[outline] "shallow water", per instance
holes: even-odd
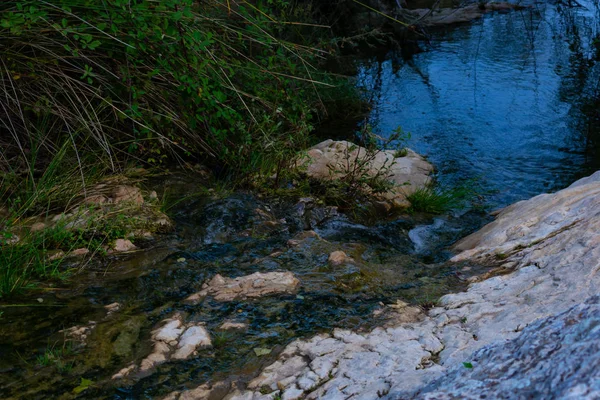
[[[274,358],[289,341],[339,327],[362,330],[386,322],[372,312],[399,299],[417,304],[436,300],[442,294],[465,289],[465,277],[482,270],[477,265],[449,265],[449,245],[486,221],[486,214],[475,210],[436,217],[417,215],[365,226],[317,205],[300,212],[298,205],[276,199],[263,199],[247,193],[236,193],[226,198],[203,197],[182,202],[176,210],[177,231],[132,256],[110,258],[89,266],[72,283],[12,299],[0,320],[0,398],[75,398],[73,391],[85,377],[94,383],[79,397],[121,399],[157,398],[170,392],[225,378],[246,380]],[[413,134],[408,146],[427,155],[439,170],[438,179],[446,186],[478,177],[486,206],[495,207],[561,187],[598,167],[595,116],[585,113],[598,72],[589,61],[591,49],[586,39],[595,30],[598,19],[595,8],[571,10],[569,16],[544,3],[533,10],[488,16],[481,21],[435,33],[429,50],[404,61],[391,55],[385,61],[363,61],[360,81],[371,89],[376,104],[369,123],[384,136],[399,125]],[[188,321],[203,321],[217,345],[186,361],[165,363],[148,377],[112,382],[109,377],[131,362],[138,362],[150,352],[150,333],[160,321],[176,312],[184,312]],[[216,274],[232,276],[289,269],[302,281],[297,294],[223,303],[208,299],[196,307],[182,302]],[[61,348],[65,338],[61,330],[91,321],[97,321],[85,347],[62,356],[66,367],[53,364],[40,367],[38,358],[50,348]],[[198,190],[188,177],[171,177],[171,193],[182,196]],[[329,252],[342,249],[355,260],[339,268],[327,265]],[[223,333],[217,327],[227,319],[249,322],[248,331]],[[322,239],[309,239],[292,248],[287,241],[306,229],[313,229]],[[108,318],[103,306],[117,301],[123,309]],[[568,17],[576,18],[579,31],[568,37]],[[253,350],[258,347],[272,349],[271,355],[258,357]],[[581,41],[566,40],[581,34]]]
[[[250,194],[237,193],[222,199],[203,198],[181,206],[175,216],[178,230],[153,248],[125,258],[110,259],[101,264],[88,266],[74,286],[13,299],[25,307],[5,307],[0,330],[0,372],[0,397],[33,398],[74,397],[72,391],[84,376],[95,383],[82,394],[88,398],[156,398],[172,391],[237,374],[246,379],[267,363],[291,340],[340,327],[363,330],[385,322],[383,316],[375,317],[372,312],[400,299],[416,304],[433,301],[443,294],[465,288],[464,277],[478,271],[462,272],[460,266],[443,264],[449,253],[443,249],[481,220],[481,214],[471,213],[462,221],[447,216],[447,224],[455,226],[437,239],[436,248],[415,247],[408,234],[419,222],[428,223],[430,218],[417,216],[366,226],[353,222],[343,215],[327,215],[327,208],[316,205],[304,207],[301,214],[297,205],[275,200],[262,200]],[[185,313],[187,321],[203,322],[218,345],[187,361],[166,363],[149,376],[112,382],[109,377],[131,362],[138,362],[150,353],[150,332],[161,321],[176,312]],[[292,270],[301,282],[300,291],[291,295],[273,296],[250,301],[217,302],[209,298],[197,306],[185,305],[183,299],[200,290],[201,285],[217,273],[231,277],[278,270]],[[41,366],[38,358],[50,348],[62,348],[65,337],[61,329],[85,325],[90,321],[97,322],[85,346],[65,355],[66,370],[57,365]],[[355,260],[339,267],[331,267],[327,261],[330,251],[343,250]],[[226,320],[248,322],[249,328],[241,332],[219,332],[219,326]],[[321,237],[304,240],[296,247],[287,244],[297,233],[311,227]],[[103,305],[119,302],[124,308],[107,318]],[[258,357],[254,351],[257,347],[271,349],[273,355]]]
[[[505,14],[492,14],[470,24],[436,31],[427,50],[405,61],[391,53],[385,61],[375,60],[363,64],[358,79],[374,98],[375,105],[369,121],[376,133],[386,136],[398,126],[413,134],[407,145],[427,157],[438,168],[441,183],[451,185],[470,179],[478,180],[490,206],[498,207],[545,192],[557,190],[600,168],[599,146],[600,128],[598,111],[588,112],[599,92],[600,70],[597,46],[591,44],[592,39],[597,38],[600,20],[597,1],[579,1],[586,7],[560,8],[544,2],[535,3],[532,8]]]

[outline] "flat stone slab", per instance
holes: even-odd
[[[211,280],[203,285],[201,291],[192,295],[185,299],[186,303],[194,304],[198,303],[207,296],[212,296],[215,300],[224,302],[228,301],[248,299],[278,294],[289,293],[294,293],[300,284],[300,281],[290,272],[275,272],[263,273],[257,272],[250,275],[234,278],[225,278],[218,274],[214,276]]]

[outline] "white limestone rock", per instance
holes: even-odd
[[[242,299],[257,298],[270,295],[286,293],[291,294],[298,288],[300,281],[290,272],[275,272],[263,273],[257,272],[250,275],[234,278],[225,278],[218,274],[214,276],[211,280],[203,285],[201,291],[186,298],[185,302],[192,304],[198,304],[205,296],[213,296],[215,300],[224,302]]]

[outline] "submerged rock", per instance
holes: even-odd
[[[196,304],[202,300],[205,296],[213,296],[216,301],[228,301],[261,297],[269,295],[285,293],[293,293],[301,282],[290,272],[275,272],[263,273],[257,272],[253,274],[236,278],[225,278],[218,274],[209,282],[204,284],[201,291],[188,297],[185,301],[192,304]]]
[[[161,326],[152,332],[152,336],[153,348],[152,353],[142,360],[139,365],[132,364],[122,369],[117,373],[113,375],[112,379],[121,379],[137,372],[139,376],[147,375],[153,368],[169,360],[182,360],[187,359],[196,353],[197,349],[211,347],[212,343],[208,332],[202,323],[184,323],[182,314],[176,314],[170,318],[163,320]]]
[[[394,208],[407,208],[411,204],[406,200],[407,196],[430,183],[430,175],[433,171],[433,166],[422,157],[410,149],[406,149],[406,154],[398,158],[395,151],[389,150],[377,152],[372,159],[367,159],[368,154],[366,149],[347,141],[340,141],[326,140],[313,147],[308,151],[306,159],[299,165],[306,170],[306,174],[311,178],[324,181],[333,180],[343,178],[351,171],[357,170],[355,160],[366,160],[361,173],[366,177],[372,178],[379,176],[393,184],[392,189],[378,196],[384,201],[389,203]]]
[[[473,257],[485,260],[493,260],[512,273],[472,284],[466,292],[443,296],[428,316],[400,319],[398,325],[362,333],[340,330],[293,342],[242,391],[231,392],[231,399],[260,398],[264,392],[279,390],[282,398],[330,399],[347,398],[375,399],[382,397],[393,399],[425,398],[430,399],[471,398],[534,398],[538,397],[595,398],[600,396],[599,374],[597,364],[600,360],[600,301],[596,296],[600,291],[600,203],[600,171],[555,194],[542,195],[509,207],[500,213],[497,220],[459,243],[456,247],[464,252],[455,257],[460,261]],[[507,257],[497,258],[498,251],[507,252]],[[395,308],[402,311],[407,305],[398,303]]]
[[[290,238],[287,242],[288,247],[297,247],[299,246],[308,239],[320,239],[319,235],[314,231],[312,230],[306,230],[308,231],[303,231],[297,234],[291,239]]]
[[[104,308],[107,312],[106,318],[107,316],[107,318],[121,310],[122,306],[121,304],[117,302],[114,302],[110,304],[104,306]]]
[[[339,266],[345,264],[345,263],[355,261],[344,252],[342,251],[334,251],[329,255],[328,259],[328,263],[333,266]]]
[[[221,330],[244,330],[248,328],[248,323],[242,322],[229,321],[225,321],[219,328]]]
[[[96,327],[97,323],[94,321],[88,321],[88,324],[79,326],[75,326],[59,331],[64,334],[65,340],[75,344],[74,348],[75,347],[85,347],[87,344],[87,340],[88,338]]]

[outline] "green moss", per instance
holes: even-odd
[[[146,321],[145,317],[141,316],[136,316],[129,319],[120,325],[119,331],[121,332],[113,343],[113,351],[115,355],[124,358],[130,358],[133,354],[133,349],[139,338],[140,330]]]

